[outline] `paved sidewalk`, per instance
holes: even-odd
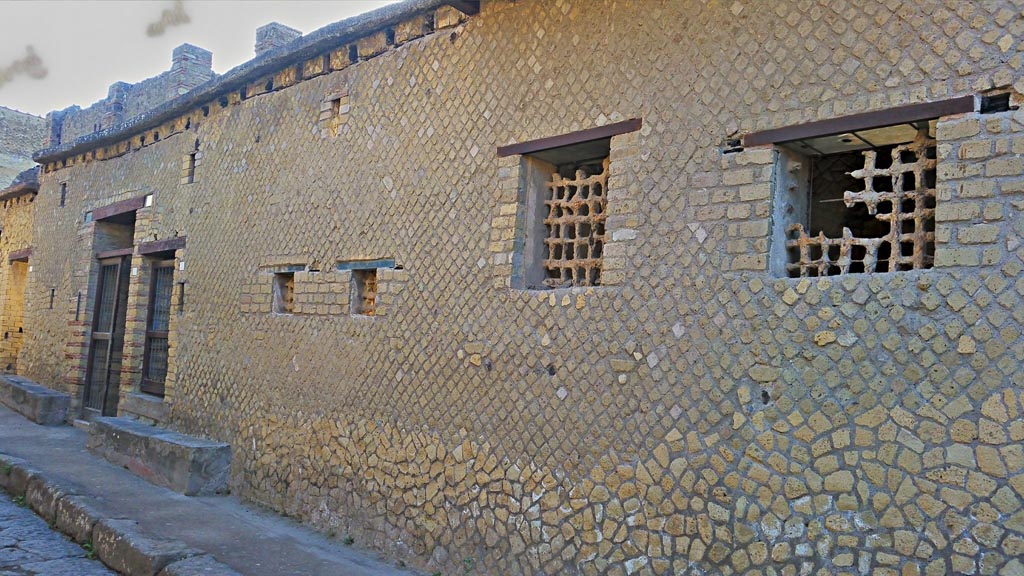
[[[87,433],[69,426],[45,427],[34,424],[0,405],[0,453],[20,458],[51,481],[72,489],[90,502],[97,511],[106,517],[136,520],[140,530],[152,537],[176,539],[205,552],[242,574],[254,576],[411,576],[415,573],[396,568],[361,551],[328,539],[285,518],[243,505],[235,496],[189,497],[150,484],[126,470],[116,467],[88,453],[84,447]]]
[[[86,551],[63,535],[53,530],[29,509],[15,504],[8,496],[0,494],[0,576],[116,576],[97,560],[87,558]]]

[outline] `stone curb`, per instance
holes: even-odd
[[[106,518],[96,511],[88,497],[77,494],[75,490],[62,486],[42,472],[31,467],[22,459],[0,454],[0,487],[12,497],[22,499],[23,503],[53,527],[83,546],[90,545],[98,558],[110,568],[128,576],[241,576],[237,572],[200,550],[187,546],[184,542],[165,538],[154,538],[137,529],[137,522],[127,519]]]

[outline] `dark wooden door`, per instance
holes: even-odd
[[[143,375],[140,388],[143,392],[163,397],[168,364],[168,337],[173,281],[173,260],[154,262],[152,269],[143,368]]]
[[[121,371],[130,267],[124,257],[100,260],[100,272],[97,286],[83,406],[83,416],[87,418],[98,415],[109,416],[116,415]]]

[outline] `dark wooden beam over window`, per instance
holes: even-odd
[[[137,210],[145,206],[145,202],[146,196],[141,196],[114,203],[104,207],[94,210],[91,218],[95,221],[102,220]]]
[[[141,243],[138,248],[138,254],[143,255],[171,251],[184,248],[186,244],[186,235],[173,238],[149,242]]]
[[[599,140],[639,130],[642,128],[642,120],[636,118],[620,122],[552,137],[545,138],[504,146],[498,146],[497,151],[498,157],[505,157],[515,155],[528,154],[550,149],[573,145],[595,140]]]
[[[130,256],[134,253],[134,247],[128,247],[130,248],[117,249],[98,252],[96,254],[96,258],[100,260],[111,258],[119,257]]]
[[[18,261],[27,262],[30,257],[32,253],[32,247],[22,249],[10,252],[9,254],[8,261],[11,262]]]
[[[933,102],[908,105],[801,124],[746,134],[743,139],[744,146],[748,147],[787,142],[855,131],[933,119],[944,116],[975,111],[975,97],[970,95],[957,98]]]
[[[480,9],[480,0],[449,0],[447,4],[465,14],[471,16],[479,13]]]

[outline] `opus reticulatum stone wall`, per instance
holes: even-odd
[[[176,250],[165,425],[233,445],[232,489],[243,496],[426,569],[455,574],[1024,574],[1024,279],[1024,145],[1022,18],[1014,1],[962,2],[632,2],[585,0],[484,0],[477,15],[435,5],[244,82],[224,84],[224,93],[167,117],[157,129],[141,123],[36,155],[42,164],[20,373],[81,396],[96,274],[94,213],[117,201],[148,197],[136,211],[133,245],[188,236]],[[1007,110],[938,118],[934,268],[910,272],[785,279],[769,267],[777,151],[770,145],[723,152],[723,143],[750,132],[911,104],[1003,91],[1011,94]],[[495,156],[496,147],[636,119],[643,128],[611,137],[602,285],[552,290],[515,289],[521,158]],[[121,397],[138,393],[148,259],[134,252]],[[392,261],[377,272],[379,306],[374,316],[350,314],[347,262]],[[292,271],[302,313],[273,314],[274,271]],[[55,311],[39,307],[53,288]],[[57,205],[62,182],[69,192],[66,206]]]

